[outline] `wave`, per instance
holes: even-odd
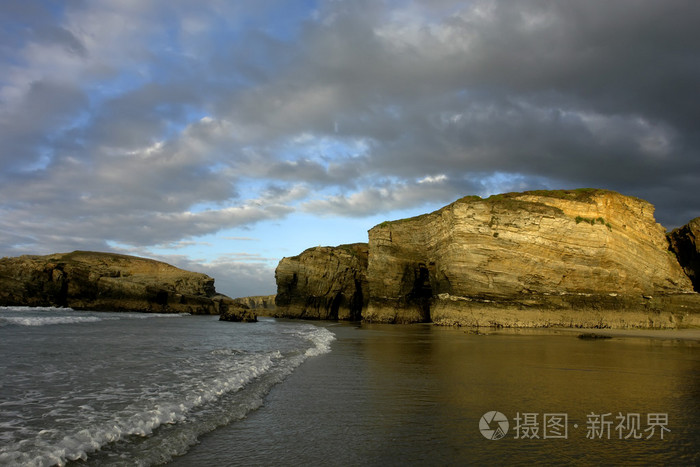
[[[0,306],[0,327],[11,325],[20,326],[39,326],[63,324],[69,324],[92,323],[107,320],[132,319],[169,318],[177,318],[190,315],[186,313],[155,313],[115,312],[100,312],[78,311],[71,308],[12,306]]]
[[[61,324],[73,324],[80,323],[97,322],[102,320],[101,318],[90,316],[81,317],[75,316],[60,316],[56,317],[4,317],[0,318],[0,325],[39,326]]]
[[[0,311],[6,311],[29,312],[74,312],[77,310],[67,307],[47,307],[39,306],[35,307],[25,306],[0,306]]]
[[[330,352],[334,334],[324,328],[303,324],[282,332],[292,336],[299,344],[292,350],[245,351],[234,349],[216,349],[176,366],[173,372],[173,384],[144,386],[127,406],[115,411],[96,411],[89,405],[78,407],[85,413],[74,413],[73,433],[60,433],[47,430],[28,443],[24,441],[13,446],[8,450],[0,449],[0,465],[20,465],[35,466],[64,465],[71,461],[90,460],[90,464],[131,465],[147,465],[160,464],[186,452],[203,434],[240,419],[263,404],[264,398],[274,385],[282,381],[308,358]],[[105,394],[113,395],[113,389],[105,388]]]

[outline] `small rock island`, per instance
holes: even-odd
[[[541,326],[674,328],[700,325],[700,296],[697,292],[699,218],[669,234],[654,220],[654,206],[643,200],[600,189],[580,189],[499,194],[484,199],[474,196],[465,197],[430,214],[380,224],[369,230],[369,243],[311,248],[297,256],[281,259],[276,271],[277,291],[275,316],[295,318],[363,320],[369,322],[392,323],[431,322],[444,325],[528,327]]]

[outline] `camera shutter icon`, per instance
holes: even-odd
[[[479,428],[482,435],[489,440],[497,440],[503,438],[507,434],[509,427],[509,421],[505,415],[497,411],[489,411],[482,416],[479,423]]]

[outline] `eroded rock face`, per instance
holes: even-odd
[[[72,253],[43,256],[24,256],[0,259],[0,306],[52,306],[111,311],[178,312],[198,314],[219,314],[223,296],[217,296],[214,286],[214,279],[204,274],[186,271],[159,261],[117,254],[77,251]]]
[[[278,288],[275,302],[276,306],[273,316],[282,317],[312,319],[326,319],[359,320],[369,297],[367,286],[367,267],[368,247],[366,243],[329,247],[321,247],[311,248],[294,257],[284,258],[280,261],[275,273]]]
[[[691,280],[696,291],[700,293],[700,218],[695,218],[686,225],[672,231],[668,235],[672,250],[676,255],[685,272]]]
[[[505,309],[551,310],[606,309],[633,310],[645,296],[691,293],[694,287],[674,256],[670,254],[664,228],[654,221],[654,207],[645,201],[604,190],[575,190],[515,193],[493,196],[487,199],[472,197],[463,198],[435,212],[414,218],[380,224],[369,231],[369,249],[368,272],[370,300],[363,319],[380,322],[399,322],[442,321],[446,324],[474,324],[475,310],[491,309],[499,317],[498,307]]]
[[[251,308],[244,304],[239,303],[227,297],[221,303],[221,311],[219,319],[220,321],[243,322],[257,322],[257,315]]]

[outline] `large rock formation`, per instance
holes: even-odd
[[[364,318],[371,321],[388,322],[432,321],[448,324],[491,325],[604,325],[611,319],[603,315],[608,311],[631,312],[674,308],[666,297],[663,304],[654,302],[654,296],[691,293],[693,286],[673,254],[669,252],[664,228],[654,221],[652,204],[603,189],[514,193],[493,196],[487,199],[467,196],[431,214],[378,225],[369,231],[369,267],[370,304]],[[680,319],[687,301],[684,296],[675,309],[680,315],[662,316],[654,326]],[[649,325],[649,319],[624,315],[631,325]],[[614,325],[624,325],[615,318]]]
[[[378,225],[369,231],[367,261],[350,261],[342,248],[311,248],[298,257],[282,259],[277,271],[278,294],[277,305],[290,317],[338,318],[333,303],[360,290],[363,303],[370,299],[361,312],[363,320],[390,323],[431,322],[450,325],[497,326],[656,327],[700,326],[700,299],[688,276],[697,277],[697,247],[698,219],[670,236],[674,251],[670,251],[664,228],[653,219],[654,208],[648,202],[605,190],[583,189],[502,194],[483,199],[474,196],[463,198],[433,213]],[[363,287],[351,286],[358,278]]]
[[[42,256],[24,256],[0,259],[0,305],[51,306],[110,311],[179,312],[198,314],[218,314],[234,303],[231,298],[215,293],[214,279],[204,274],[186,271],[159,261],[117,254],[76,251],[71,253]]]
[[[672,251],[676,254],[679,262],[691,280],[696,291],[700,292],[700,218],[695,218],[686,225],[670,232],[668,236]]]
[[[315,319],[334,319],[359,320],[369,297],[367,286],[367,271],[368,249],[367,244],[360,243],[333,247],[319,247],[311,248],[294,257],[284,258],[280,261],[275,273],[278,289],[275,302],[277,306],[273,316],[280,317]]]

